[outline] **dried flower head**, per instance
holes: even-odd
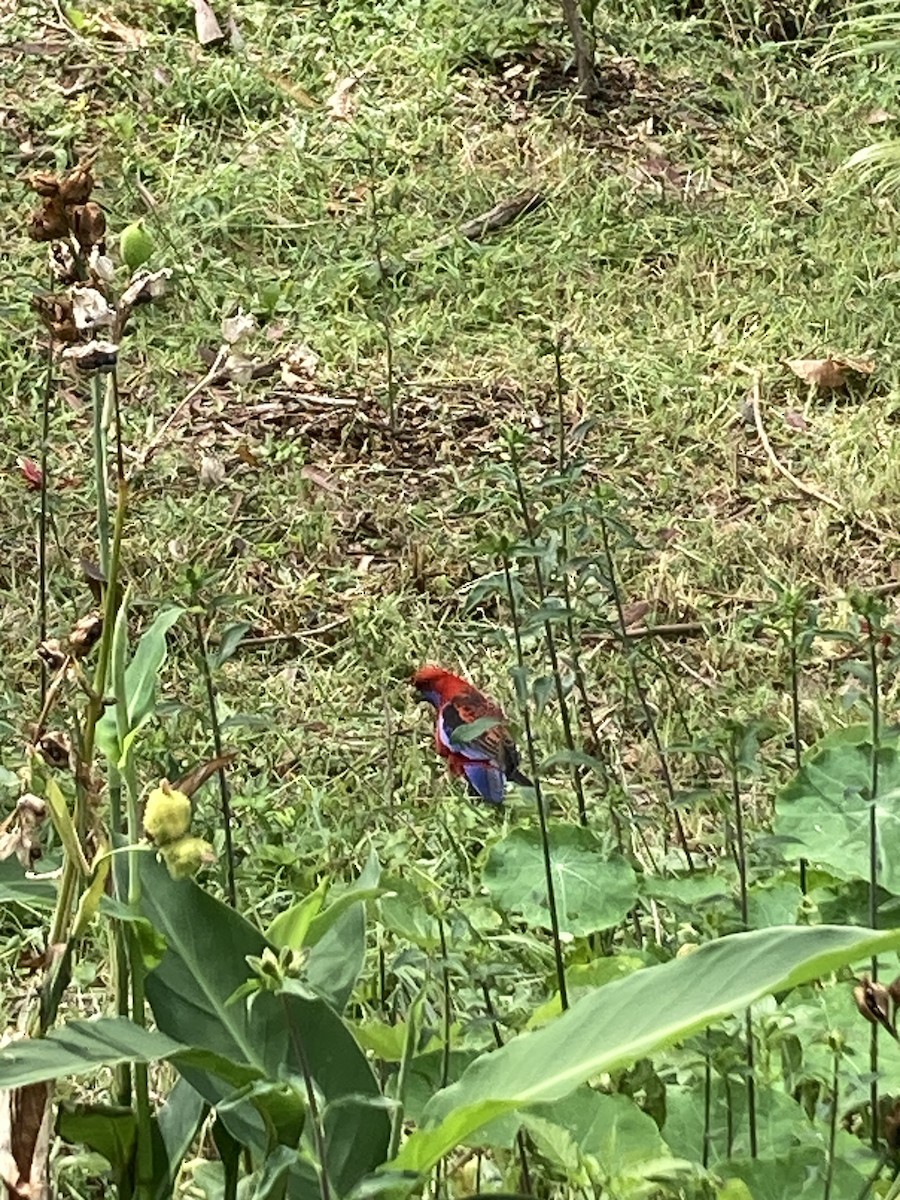
[[[43,799],[30,793],[25,793],[18,800],[15,811],[0,827],[0,861],[15,854],[24,869],[30,869],[42,853],[39,841],[39,828],[46,817],[46,804]]]
[[[73,208],[70,217],[70,224],[72,232],[83,252],[87,254],[93,247],[103,245],[106,231],[106,217],[101,207],[96,202],[88,202]]]
[[[38,740],[36,748],[48,766],[59,769],[69,767],[71,760],[72,747],[70,738],[62,731],[48,731]]]
[[[895,1039],[898,1035],[892,1020],[890,1010],[890,995],[888,989],[882,984],[864,975],[854,989],[854,1001],[859,1012],[870,1023],[880,1025]]]
[[[36,294],[32,299],[32,306],[45,326],[49,329],[54,339],[59,342],[70,343],[77,341],[78,333],[72,299],[64,294]]]
[[[46,639],[37,646],[36,653],[37,657],[49,670],[54,672],[59,670],[64,666],[67,657],[57,639]]]
[[[102,616],[97,612],[92,612],[78,620],[69,634],[69,644],[74,657],[81,658],[98,642],[102,634],[103,625]]]
[[[164,268],[154,272],[141,271],[135,274],[130,283],[121,296],[119,302],[120,310],[156,300],[164,295],[167,289],[167,284],[172,274],[171,269]]]
[[[74,320],[78,331],[91,331],[100,327],[112,325],[115,319],[115,313],[101,292],[90,286],[74,286],[72,290],[72,299]]]
[[[118,346],[114,343],[106,341],[93,340],[85,344],[68,347],[63,353],[63,357],[72,361],[80,371],[110,371],[116,366],[118,351]]]

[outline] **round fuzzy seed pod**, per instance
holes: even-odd
[[[214,862],[216,857],[212,846],[206,840],[193,836],[186,836],[162,848],[162,854],[172,878],[181,879],[193,877],[203,866]]]
[[[191,820],[191,801],[185,794],[170,787],[167,781],[163,781],[160,786],[151,792],[146,803],[143,822],[145,832],[158,846],[163,847],[178,841],[188,832]]]

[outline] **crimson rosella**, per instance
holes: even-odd
[[[435,665],[425,665],[415,674],[411,681],[419,699],[429,702],[436,710],[435,745],[439,754],[447,760],[451,775],[465,777],[472,793],[495,805],[503,803],[506,779],[527,787],[532,786],[531,782],[519,769],[520,755],[510,736],[502,709],[465,680]],[[496,723],[485,728],[471,740],[463,740],[453,734],[458,730],[483,718],[494,719]]]

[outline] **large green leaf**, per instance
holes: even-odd
[[[152,714],[155,707],[159,672],[166,658],[166,634],[185,611],[178,606],[160,612],[139,640],[135,653],[125,672],[125,692],[128,732],[133,734]],[[110,706],[96,726],[96,743],[106,757],[117,764],[122,751],[115,706]]]
[[[549,831],[552,871],[560,930],[575,936],[583,936],[617,924],[633,905],[638,893],[635,872],[621,856],[610,857],[594,834],[588,829],[569,824],[552,824]],[[519,915],[530,925],[550,926],[541,835],[538,829],[518,829],[492,847],[481,879],[499,908]]]
[[[174,881],[153,855],[141,855],[139,862],[142,888],[141,911],[165,938],[167,948],[158,967],[147,976],[146,990],[158,1027],[173,1037],[190,1037],[192,1045],[234,1062],[271,1081],[280,1080],[285,1071],[301,1077],[305,1060],[328,1109],[325,1120],[328,1174],[340,1195],[385,1159],[390,1125],[386,1111],[372,1104],[381,1101],[379,1087],[366,1058],[343,1021],[325,1000],[262,991],[249,1000],[228,1001],[250,975],[247,956],[260,957],[268,942],[247,920],[189,880]],[[230,1113],[227,1126],[236,1137],[265,1147],[265,1125],[248,1103],[237,1113]],[[227,1096],[219,1080],[182,1057],[178,1067],[208,1103],[215,1105]],[[358,915],[350,909],[313,950],[315,955],[346,918]]]
[[[44,1037],[12,1041],[0,1049],[0,1088],[18,1087],[66,1076],[84,1074],[100,1068],[135,1062],[146,1063],[185,1052],[186,1046],[161,1032],[148,1030],[123,1017],[101,1017],[88,1020],[73,1020]]]
[[[14,856],[0,860],[0,905],[20,904],[33,907],[52,908],[56,900],[56,887],[52,882],[43,880],[33,880],[26,877],[25,870]]]
[[[788,989],[837,968],[900,947],[900,930],[883,932],[847,927],[780,927],[733,935],[704,945],[693,954],[633,974],[583,998],[555,1022],[535,1032],[522,1034],[500,1049],[481,1055],[455,1084],[437,1093],[423,1114],[423,1123],[433,1125],[412,1135],[394,1162],[396,1166],[424,1171],[494,1117],[517,1108],[558,1100],[595,1074],[626,1065],[700,1029],[718,1018],[742,1010],[763,995]]]
[[[373,852],[360,875],[330,906],[339,912],[335,919],[323,921],[330,909],[312,921],[309,932],[312,947],[307,964],[307,978],[312,987],[329,1001],[338,1012],[342,1012],[355,985],[364,964],[366,945],[365,900],[378,894],[378,887],[381,871],[377,857]]]
[[[622,1190],[615,1182],[641,1176],[642,1168],[651,1167],[670,1152],[653,1119],[641,1110],[629,1097],[622,1095],[607,1095],[582,1087],[554,1105],[536,1107],[525,1116],[525,1126],[533,1133],[539,1149],[553,1126],[563,1130],[567,1137],[557,1145],[559,1166],[568,1171],[584,1166],[592,1179],[602,1183],[615,1194]]]
[[[787,858],[804,858],[814,865],[825,866],[841,879],[867,879],[869,874],[869,815],[871,803],[872,749],[866,726],[858,726],[829,735],[818,743],[800,771],[780,794],[776,803],[775,834],[787,840],[782,847]],[[892,893],[900,896],[900,758],[896,736],[878,750],[878,793],[875,799],[879,884]]]

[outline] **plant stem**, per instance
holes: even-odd
[[[557,982],[563,1011],[569,1007],[552,868],[547,822],[538,770],[538,764],[526,694],[521,697],[524,729],[540,829],[547,896],[551,925]],[[504,553],[502,561],[515,644],[517,664],[520,674],[524,678],[525,664],[518,613],[508,557]]]
[[[194,611],[194,620],[198,651],[197,657],[204,680],[215,754],[218,759],[223,756],[223,746],[217,710],[214,682],[207,651],[207,638],[202,615],[199,611]],[[237,907],[237,896],[235,876],[235,862],[232,829],[232,814],[229,785],[224,767],[220,767],[218,773],[225,851],[226,881],[228,896],[232,907]]]
[[[532,1194],[531,1179],[528,1161],[526,1141],[524,1133],[521,1128],[517,1132],[516,1138],[521,1174],[521,1191],[527,1195]],[[498,1050],[504,1044],[487,982],[482,980],[481,988],[486,1010],[491,1026],[493,1036]]]
[[[730,742],[729,765],[731,775],[735,825],[735,855],[738,868],[741,923],[744,931],[749,929],[749,910],[747,878],[746,850],[738,768],[737,730],[732,729]],[[748,1129],[751,1158],[757,1158],[757,1119],[755,1099],[755,1072],[753,1030],[751,1008],[745,1010],[745,1039],[746,1045]]]
[[[330,1200],[330,1187],[326,1167],[326,1151],[324,1133],[313,1081],[303,1039],[295,1024],[290,1017],[283,993],[281,997],[285,1024],[289,1031],[291,1040],[304,1080],[309,1116],[316,1153],[319,1160],[319,1169],[318,1173],[320,1200]]]
[[[544,606],[547,594],[543,573],[537,551],[537,533],[525,492],[515,442],[509,441],[510,457],[520,512],[529,542],[533,551],[533,564],[536,589],[540,605]],[[576,749],[552,624],[547,618],[543,620],[544,636],[554,681],[554,685],[561,718],[566,746],[570,753],[574,753]],[[580,825],[587,826],[587,814],[581,774],[576,763],[569,766],[576,797]]]
[[[840,1049],[836,1044],[833,1049],[832,1094],[832,1101],[829,1122],[825,1185],[823,1196],[823,1200],[830,1200],[832,1188],[835,1159],[836,1138],[838,1119],[839,1091],[839,1075]]]
[[[627,629],[606,520],[601,514],[600,527],[610,587],[616,609],[621,643],[626,654],[633,685],[654,744],[669,801],[669,807],[690,873],[694,871],[694,864],[681,818],[677,808],[675,791],[667,756],[658,733],[656,722],[638,671],[631,655],[627,650]]]
[[[441,1087],[446,1088],[449,1082],[452,1012],[449,968],[444,921],[439,916],[437,919],[441,952],[441,959],[443,1006],[443,1037],[441,1079]]]
[[[876,817],[879,780],[880,721],[880,691],[878,669],[877,644],[874,626],[874,613],[870,611],[867,623],[867,643],[870,673],[871,725],[870,793],[868,830],[869,836],[869,878],[868,917],[870,929],[877,929],[878,845],[878,835]],[[873,1023],[870,1036],[870,1068],[871,1144],[874,1151],[878,1149],[878,1116],[879,1112],[878,1065],[879,1061],[878,1044],[878,1026]],[[871,961],[871,979],[876,982],[878,976],[878,958],[874,954]]]
[[[41,644],[47,639],[47,535],[49,515],[48,504],[48,479],[50,404],[53,392],[53,342],[50,336],[47,345],[46,371],[41,403],[40,494],[40,512],[38,530],[38,639]],[[41,658],[40,667],[41,690],[39,695],[43,706],[47,688],[47,666]]]
[[[101,571],[109,587],[110,581],[110,522],[107,489],[107,441],[105,424],[106,406],[106,386],[104,376],[99,372],[94,372],[91,379],[92,411],[92,454],[93,458],[99,558]]]

